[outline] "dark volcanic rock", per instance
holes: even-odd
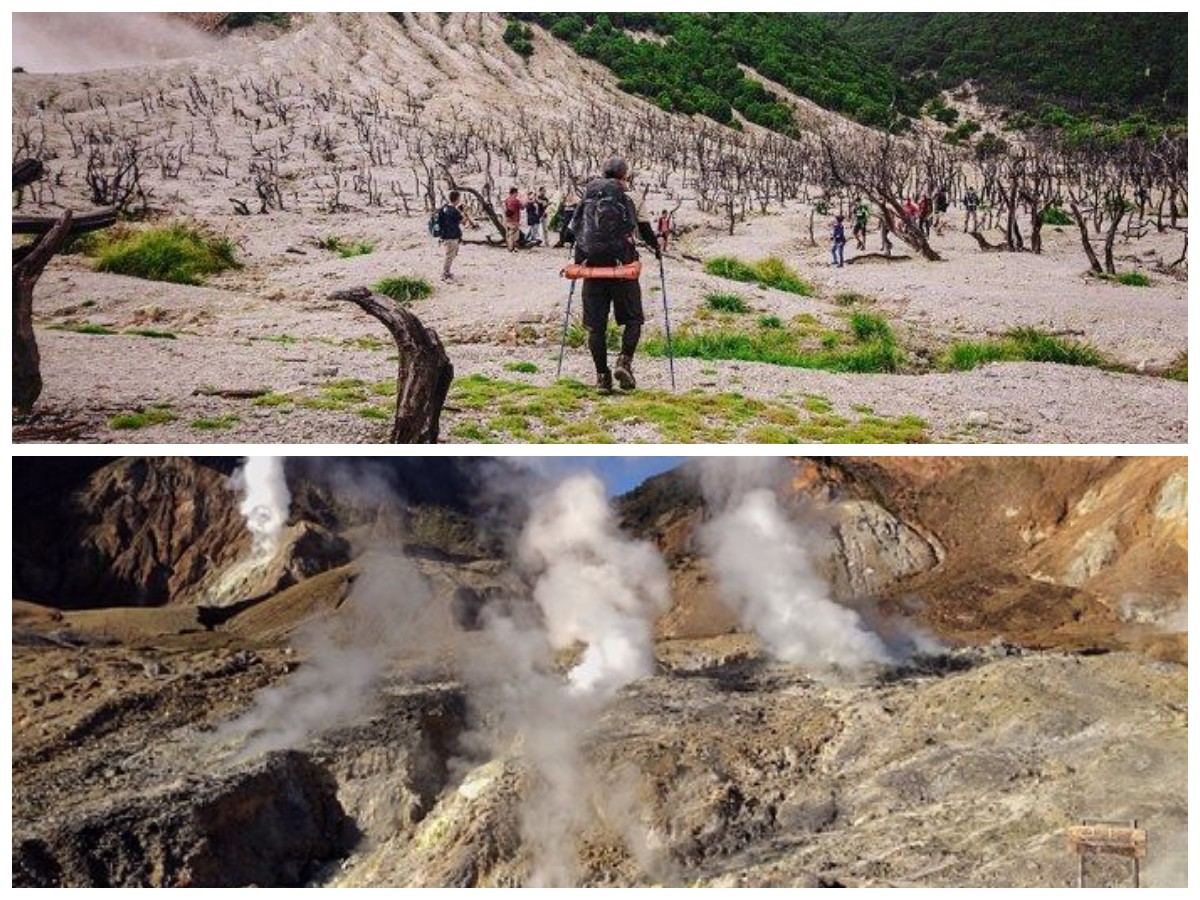
[[[356,839],[356,831],[337,800],[336,782],[330,773],[301,752],[274,753],[244,768],[216,777],[199,775],[138,797],[127,796],[83,815],[55,817],[30,830],[16,831],[13,840],[13,886],[21,887],[191,886],[195,887],[294,886],[304,883],[323,865],[346,854]]]

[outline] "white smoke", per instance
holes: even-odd
[[[780,661],[823,669],[833,668],[854,669],[872,663],[888,661],[890,654],[883,640],[869,629],[858,612],[840,605],[832,598],[829,585],[815,570],[801,531],[788,519],[772,489],[750,486],[775,479],[779,471],[756,460],[744,468],[738,460],[719,460],[702,475],[701,482],[715,517],[700,529],[700,542],[714,564],[722,596],[738,615],[742,625],[755,633],[769,655]]]
[[[516,607],[505,612],[485,610],[486,650],[463,659],[472,707],[488,718],[483,736],[494,753],[515,753],[526,761],[529,781],[521,812],[522,839],[531,856],[530,886],[572,886],[578,879],[577,841],[600,807],[599,788],[587,764],[583,746],[608,701],[621,687],[654,671],[653,630],[654,618],[668,607],[669,591],[665,564],[651,545],[622,536],[599,479],[591,475],[574,475],[535,499],[517,542],[518,561],[534,581],[533,596],[538,609]],[[555,652],[573,650],[583,644],[582,657],[565,679],[556,673]],[[636,833],[636,822],[612,810],[607,823],[623,835]]]
[[[108,12],[71,13],[13,12],[12,17],[13,65],[22,67],[31,72],[79,72],[144,64],[203,53],[216,46],[216,39],[178,19],[152,13]]]
[[[286,682],[259,692],[250,711],[219,729],[218,739],[244,741],[243,752],[247,754],[300,746],[323,731],[353,722],[372,705],[377,681],[392,659],[413,662],[435,658],[451,631],[446,611],[434,604],[428,582],[407,558],[393,554],[369,553],[359,559],[360,573],[342,607],[328,616],[311,620],[298,634],[296,644],[304,660]]]
[[[266,562],[274,556],[279,547],[281,533],[287,521],[291,499],[284,472],[283,457],[247,457],[243,467],[234,474],[234,484],[244,495],[240,508],[252,537],[251,561],[256,564]]]
[[[578,642],[586,645],[581,662],[570,672],[571,683],[581,690],[610,695],[629,681],[653,672],[652,621],[669,607],[669,584],[665,565],[653,546],[622,536],[600,480],[591,474],[568,477],[535,506],[519,541],[520,562],[535,577],[534,598],[544,614],[548,638],[555,649],[568,649]]]

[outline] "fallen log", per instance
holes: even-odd
[[[846,259],[846,264],[851,265],[858,262],[865,261],[901,262],[910,260],[912,256],[901,254],[890,254],[875,252],[858,254],[850,258]]]
[[[413,313],[386,297],[373,293],[365,286],[332,292],[328,299],[353,303],[383,324],[392,335],[398,350],[397,401],[389,442],[397,444],[418,443],[438,443],[440,417],[453,376],[453,367],[436,332],[424,326]]]

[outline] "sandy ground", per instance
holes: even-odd
[[[457,376],[480,374],[544,385],[552,383],[567,290],[558,274],[563,252],[539,248],[511,256],[494,247],[464,246],[455,268],[458,284],[438,282],[441,250],[425,233],[425,215],[371,207],[335,214],[314,211],[311,153],[295,163],[298,203],[268,216],[234,216],[226,197],[247,195],[246,181],[201,174],[201,164],[157,185],[156,199],[172,217],[191,217],[236,240],[243,268],[213,277],[204,288],[183,287],[95,273],[83,257],[57,257],[37,287],[35,309],[46,386],[33,421],[17,420],[17,440],[334,443],[383,440],[387,427],[352,410],[269,407],[210,394],[212,389],[261,390],[301,397],[344,378],[376,383],[395,377],[394,349],[379,324],[352,307],[328,301],[329,292],[399,274],[424,276],[437,288],[413,310],[445,339]],[[1034,326],[1089,343],[1141,375],[1041,364],[997,364],[968,373],[872,376],[835,374],[748,363],[676,359],[677,388],[794,401],[808,394],[823,397],[848,417],[856,405],[886,416],[919,415],[935,441],[1185,443],[1187,384],[1153,376],[1186,351],[1187,285],[1153,269],[1179,255],[1180,235],[1150,236],[1117,247],[1121,268],[1149,272],[1151,288],[1127,287],[1091,279],[1073,230],[1048,230],[1044,255],[981,253],[970,238],[953,229],[934,242],[945,262],[869,263],[829,269],[819,221],[816,248],[808,240],[809,207],[794,204],[766,216],[753,216],[728,235],[718,222],[685,205],[677,217],[690,230],[668,255],[666,288],[673,328],[693,322],[707,292],[734,290],[758,312],[788,319],[807,312],[826,327],[843,328],[846,312],[833,298],[848,290],[866,296],[869,310],[887,317],[912,358],[931,358],[950,341],[998,335],[1013,327]],[[374,19],[318,19],[251,54],[243,37],[194,60],[90,75],[91,81],[124,97],[124,109],[137,118],[136,97],[148,78],[180,96],[192,71],[232,88],[240,79],[280,72],[311,91],[332,83],[347,92],[397,88],[383,79],[416,71],[413,90],[429,97],[428,109],[543,106],[548,96],[636,108],[598,69],[541,49],[527,71],[499,40],[496,20],[471,14],[437,26],[429,15],[403,33]],[[736,284],[705,274],[698,260],[724,254],[751,260],[780,255],[818,288],[812,299]],[[64,105],[80,101],[81,76],[29,76],[14,79],[14,131],[36,98],[54,90]],[[178,418],[173,423],[129,431],[112,430],[109,418],[152,404],[170,404]],[[57,329],[82,323],[172,331],[177,339],[85,334]],[[662,325],[661,285],[652,260],[643,281],[651,337]],[[371,254],[344,260],[315,243],[328,236],[376,243]],[[641,358],[636,372],[643,388],[668,388],[665,360]],[[591,383],[591,364],[583,348],[568,348],[564,374]],[[225,150],[248,157],[250,136],[230,118]],[[643,424],[613,425],[616,441],[658,440]],[[197,417],[237,417],[229,428],[207,431],[192,427]],[[451,408],[442,421],[447,440],[461,413]],[[515,362],[534,363],[539,371],[524,375],[504,368]],[[173,116],[185,128],[186,114],[161,110],[151,121]],[[429,70],[432,57],[449,80]],[[66,142],[51,123],[50,141]],[[324,121],[320,110],[309,109],[314,124]],[[72,185],[70,160],[59,161]],[[667,201],[651,193],[651,207]],[[70,203],[67,187],[56,200]]]

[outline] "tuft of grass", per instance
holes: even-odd
[[[774,315],[763,315],[758,318],[757,323],[761,329],[781,329],[783,324],[780,318]]]
[[[56,324],[48,327],[53,330],[67,331],[82,334],[102,336],[119,334],[114,329],[95,323],[83,322],[85,323],[63,324]]]
[[[1148,287],[1152,284],[1149,277],[1142,273],[1134,271],[1120,273],[1114,278],[1117,282],[1125,286],[1144,287]]]
[[[216,417],[199,417],[193,420],[189,423],[191,428],[204,431],[225,430],[232,428],[237,424],[239,420],[237,416],[228,414]]]
[[[96,244],[96,271],[127,275],[144,279],[190,285],[202,285],[204,276],[240,266],[234,256],[234,245],[230,240],[210,235],[199,229],[183,224],[176,224],[169,227],[140,230]]]
[[[177,415],[171,408],[169,404],[155,404],[133,413],[119,414],[109,419],[109,426],[116,430],[136,430],[155,425],[171,423],[177,419]]]
[[[1020,328],[1009,331],[999,340],[973,342],[957,342],[949,346],[939,359],[939,368],[952,371],[966,371],[990,362],[1019,361],[1046,362],[1066,365],[1108,367],[1112,364],[1097,350],[1089,345],[1061,339],[1035,328]]]
[[[870,304],[874,302],[874,299],[863,294],[855,292],[839,292],[834,297],[834,303],[840,306],[847,307]]]
[[[317,241],[318,245],[323,249],[336,253],[342,258],[351,258],[371,254],[376,247],[375,243],[365,240],[347,243],[335,235]]]
[[[342,345],[370,351],[380,351],[386,349],[388,344],[382,340],[371,336],[364,336],[355,338],[343,339]]]
[[[289,395],[278,393],[273,391],[255,398],[252,402],[255,406],[266,407],[280,407],[290,405],[295,403],[295,398]]]
[[[128,329],[123,333],[127,334],[156,339],[164,339],[173,340],[177,339],[177,335],[170,331],[146,328],[135,328]]]
[[[777,257],[769,257],[751,264],[743,262],[734,257],[715,257],[705,263],[705,271],[716,276],[746,283],[753,283],[804,296],[813,296],[815,292],[812,286],[804,280],[782,260]]]
[[[736,313],[748,313],[751,309],[739,295],[728,293],[711,293],[705,296],[706,307],[719,312]]]
[[[856,340],[860,342],[875,341],[894,343],[894,336],[889,324],[883,317],[862,312],[853,312],[850,318],[850,326]]]
[[[433,287],[425,280],[420,278],[407,276],[396,276],[383,279],[375,284],[372,289],[376,292],[389,297],[399,304],[405,304],[427,298],[433,294]]]
[[[539,370],[537,365],[531,362],[520,361],[522,362],[510,362],[505,364],[504,368],[509,371],[526,374],[536,374]]]
[[[252,340],[277,343],[284,346],[289,346],[293,344],[298,343],[300,339],[294,336],[287,334],[280,334],[271,336],[250,338]]]

